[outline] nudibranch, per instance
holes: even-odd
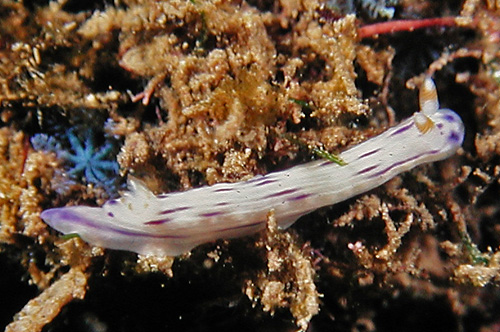
[[[377,187],[398,174],[421,164],[441,160],[453,155],[462,144],[464,136],[464,126],[459,116],[450,109],[440,109],[433,81],[427,77],[420,91],[420,111],[398,125],[343,152],[338,156],[347,164],[343,166],[328,160],[317,160],[277,172],[256,176],[248,181],[233,183],[222,183],[181,192],[168,193],[156,196],[138,180],[129,180],[129,190],[120,198],[107,201],[102,207],[74,206],[49,209],[42,212],[41,218],[53,228],[65,234],[77,234],[90,244],[107,248],[130,251],[145,255],[180,255],[201,244],[223,238],[233,238],[248,235],[265,229],[267,213],[273,209],[279,228],[287,228],[300,217],[321,207],[334,204]]]

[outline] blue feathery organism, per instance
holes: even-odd
[[[57,153],[61,151],[62,148],[60,143],[59,142],[54,136],[50,136],[46,134],[42,133],[38,133],[31,137],[30,141],[33,147],[36,151],[40,151],[55,152]]]
[[[114,160],[107,160],[107,159],[114,146],[108,141],[98,149],[94,146],[93,136],[91,131],[87,132],[83,145],[77,136],[73,132],[72,130],[68,130],[66,134],[74,154],[67,151],[63,151],[57,155],[75,165],[69,169],[69,174],[74,177],[80,175],[84,175],[87,182],[99,185],[100,184],[106,184],[116,176],[119,170],[118,163]]]
[[[111,196],[116,196],[119,185],[119,179],[118,174],[119,168],[118,164],[114,158],[114,145],[112,140],[107,139],[105,143],[100,148],[96,148],[93,138],[93,131],[87,130],[83,141],[76,135],[74,129],[70,129],[65,131],[63,135],[51,136],[44,133],[35,134],[30,140],[34,149],[38,151],[55,152],[57,156],[68,164],[67,179],[64,183],[59,183],[56,187],[66,188],[68,184],[74,183],[72,179],[76,180],[84,177],[87,182],[103,188]],[[68,142],[70,149],[64,149]]]

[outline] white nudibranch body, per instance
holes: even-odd
[[[464,126],[459,116],[451,110],[439,108],[434,85],[431,79],[427,79],[420,93],[421,111],[394,127],[338,155],[348,164],[344,166],[326,160],[318,160],[277,172],[255,177],[247,181],[235,183],[221,183],[181,192],[155,195],[138,181],[129,180],[129,190],[121,198],[108,201],[101,207],[74,206],[50,209],[42,212],[41,218],[52,227],[65,234],[75,233],[90,244],[107,248],[131,251],[141,254],[164,255],[178,255],[186,252],[198,245],[218,239],[239,237],[254,233],[265,228],[267,214],[272,208],[280,228],[287,228],[301,216],[324,206],[331,205],[367,191],[384,183],[396,175],[420,164],[444,159],[455,153],[462,143],[464,135]]]

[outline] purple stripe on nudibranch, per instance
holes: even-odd
[[[229,202],[220,202],[215,205],[217,206],[226,206],[230,204]]]
[[[146,225],[158,225],[170,222],[174,219],[168,218],[163,218],[165,219],[156,220],[145,222]]]
[[[414,124],[412,120],[409,124],[398,129],[391,133],[390,137],[398,135],[405,132],[411,128],[412,128]]]
[[[178,207],[180,208],[175,208],[166,210],[159,212],[159,214],[164,215],[173,213],[186,210],[191,208],[189,207]]]
[[[262,180],[264,177],[265,179],[265,177],[261,175],[258,175],[252,178],[245,182],[248,184],[249,184]]]
[[[107,214],[108,216],[113,218],[114,216],[115,215],[111,212],[108,212]]]
[[[376,153],[382,149],[378,148],[376,149],[375,149],[371,151],[365,153],[361,155],[357,158],[358,160],[372,155]]]
[[[297,196],[296,196],[286,199],[289,201],[295,201],[305,199],[310,197],[314,195],[312,194],[302,194]]]
[[[297,188],[293,188],[289,189],[278,192],[268,195],[262,198],[265,199],[270,198],[283,196],[289,194],[296,192],[300,189]]]
[[[233,191],[233,189],[231,188],[217,188],[219,189],[215,189],[214,192],[226,192]]]
[[[255,186],[261,186],[274,183],[278,180],[270,179],[266,179],[266,180],[255,184]]]
[[[371,175],[370,176],[369,178],[372,178],[380,176],[393,169],[399,166],[407,163],[417,159],[421,158],[426,155],[432,155],[440,152],[440,150],[431,150],[429,152],[417,155],[395,163],[385,169]]]
[[[224,212],[220,211],[216,211],[212,212],[203,213],[197,214],[201,217],[212,217],[219,216],[224,214]]]
[[[48,210],[43,212],[41,216],[44,220],[49,220],[53,221],[56,220],[64,222],[70,222],[85,226],[86,227],[102,231],[106,231],[132,237],[155,238],[174,239],[178,239],[187,238],[187,236],[165,235],[157,235],[132,231],[115,227],[111,227],[102,225],[97,225],[93,220],[87,219],[83,217],[79,214],[75,213],[71,210],[60,208],[62,209],[54,209]]]
[[[378,167],[380,165],[374,165],[367,167],[357,172],[356,174],[359,175],[366,173]]]

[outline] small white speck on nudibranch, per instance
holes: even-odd
[[[327,160],[318,160],[278,172],[257,176],[247,181],[235,183],[222,183],[181,192],[163,194],[156,196],[137,180],[129,180],[129,190],[120,199],[110,200],[101,207],[74,206],[50,209],[42,212],[41,216],[48,225],[65,234],[77,234],[90,244],[107,248],[130,251],[145,255],[178,255],[188,251],[200,244],[223,238],[239,237],[254,233],[265,228],[268,213],[272,208],[279,227],[284,228],[289,227],[301,216],[324,206],[331,205],[367,191],[384,183],[396,175],[423,163],[441,160],[453,155],[461,145],[464,137],[464,126],[459,116],[451,110],[440,109],[434,84],[428,77],[420,92],[420,104],[421,110],[408,119],[380,134],[341,153],[339,157],[346,165]]]

